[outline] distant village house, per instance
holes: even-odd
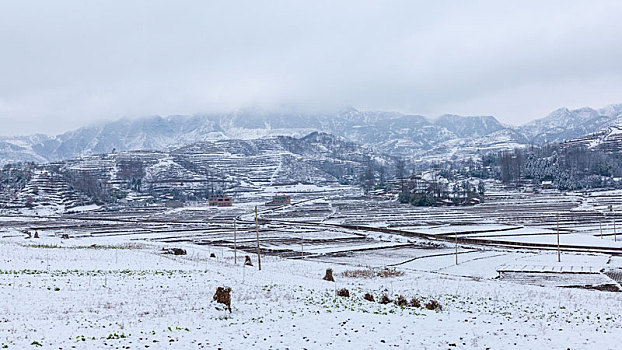
[[[229,196],[225,195],[223,195],[219,196],[211,197],[208,201],[209,206],[224,207],[231,207],[233,203],[233,199]]]

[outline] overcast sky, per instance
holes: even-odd
[[[245,108],[277,109],[286,106],[309,111],[334,111],[347,106],[368,110],[389,110],[433,116],[449,113],[467,115],[493,115],[503,122],[515,125],[544,116],[558,107],[602,106],[622,102],[622,1],[342,1],[114,1],[110,0],[94,1],[0,1],[0,134],[58,133],[101,120],[158,115],[210,113]]]

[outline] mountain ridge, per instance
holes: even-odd
[[[506,148],[551,142],[563,142],[595,132],[619,122],[622,117],[622,104],[613,104],[599,109],[585,107],[576,109],[560,108],[541,118],[517,127],[508,126],[501,123],[493,116],[464,116],[447,114],[432,118],[414,114],[380,111],[360,111],[354,108],[349,108],[333,113],[276,112],[253,110],[243,110],[222,114],[155,116],[133,119],[126,118],[79,128],[55,136],[37,135],[10,137],[0,137],[0,164],[23,161],[46,162],[115,151],[146,150],[167,150],[197,142],[224,139],[250,139],[281,135],[302,137],[316,131],[326,132],[368,146],[376,148],[383,152],[403,156],[415,156],[426,152],[463,144],[480,145],[479,149],[495,148],[503,149],[503,145],[499,143],[499,132],[506,129],[505,135],[509,137]]]

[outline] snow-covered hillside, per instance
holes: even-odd
[[[607,152],[618,153],[622,150],[622,124],[615,125],[609,126],[598,131],[564,142],[562,145],[566,147],[575,146],[582,146]]]
[[[433,120],[420,116],[388,112],[359,111],[351,108],[333,114],[272,113],[257,111],[237,111],[233,113],[218,115],[151,117],[134,120],[126,119],[85,127],[53,137],[19,138],[2,138],[4,153],[0,155],[0,163],[16,161],[54,161],[88,155],[129,150],[165,150],[197,142],[227,139],[252,139],[282,135],[300,137],[315,131],[321,131],[348,138],[353,141],[377,148],[382,151],[400,154],[410,154],[414,151],[430,149],[441,142],[461,138],[481,137],[502,129],[502,125],[493,117],[465,117],[449,115]]]
[[[0,206],[17,210],[27,207],[36,209],[42,207],[62,212],[83,204],[110,202],[117,200],[126,205],[138,205],[147,201],[161,203],[172,199],[184,201],[202,199],[221,191],[233,194],[256,192],[268,186],[298,183],[311,183],[320,185],[355,182],[359,174],[369,167],[383,166],[392,168],[395,158],[329,134],[315,132],[301,138],[282,136],[245,140],[228,139],[198,142],[166,152],[152,151],[128,151],[86,156],[49,164],[35,165],[6,166],[4,177],[6,184],[0,192]],[[78,194],[87,194],[86,198],[77,198]]]
[[[548,142],[559,142],[583,136],[616,123],[622,115],[622,105],[612,105],[599,110],[584,108],[573,110],[561,108],[542,118],[519,127],[505,126],[491,116],[471,116],[445,115],[432,119],[423,116],[379,111],[361,111],[351,108],[334,113],[271,112],[256,110],[243,110],[225,114],[186,116],[152,117],[137,119],[126,119],[85,127],[52,137],[41,135],[26,137],[0,137],[0,164],[19,161],[30,161],[41,162],[68,159],[88,155],[133,150],[168,150],[197,142],[217,140],[236,139],[246,140],[266,137],[287,136],[301,137],[315,131],[319,131],[343,137],[386,153],[404,156],[417,156],[430,150],[437,155],[439,150],[446,149],[453,153],[471,154],[469,149],[453,151],[454,145],[483,145],[494,144],[496,150],[511,149],[518,145],[541,144]],[[511,129],[512,138],[505,144],[501,144],[498,132]]]
[[[518,128],[532,143],[539,144],[550,142],[560,142],[583,136],[584,135],[598,131],[600,129],[616,123],[616,119],[622,115],[622,105],[611,105],[598,110],[590,108],[583,108],[572,110],[565,108],[558,109],[544,118],[536,120]]]

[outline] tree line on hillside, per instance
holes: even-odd
[[[617,188],[621,186],[622,168],[622,156],[617,153],[611,153],[593,149],[583,146],[574,146],[570,147],[557,144],[552,144],[541,147],[534,147],[490,154],[483,157],[482,162],[483,167],[493,169],[492,176],[507,185],[520,186],[527,181],[539,185],[545,182],[550,182],[552,186],[560,190],[578,190],[596,188]]]
[[[537,189],[543,184],[561,190],[578,190],[594,188],[622,188],[622,154],[564,144],[550,144],[540,147],[532,147],[485,154],[479,158],[465,159],[448,159],[442,162],[428,163],[409,161],[402,158],[390,157],[380,162],[369,155],[362,156],[366,163],[315,161],[313,165],[333,176],[342,184],[360,185],[366,194],[381,193],[395,193],[401,202],[416,205],[460,204],[472,204],[484,199],[484,180],[496,179],[507,186],[517,187],[532,186]],[[172,184],[145,181],[145,161],[139,157],[119,159],[115,165],[116,173],[114,186],[110,182],[109,170],[95,168],[83,169],[63,163],[40,165],[33,163],[6,164],[0,171],[0,197],[13,197],[29,183],[35,171],[46,171],[54,174],[72,190],[86,195],[97,203],[114,202],[124,198],[127,193],[134,192],[181,200],[193,200],[211,197],[224,186],[222,174],[212,173],[190,162],[178,161],[183,167],[205,175],[205,184],[192,187],[183,186],[183,179]],[[434,176],[422,177],[425,172]]]
[[[563,144],[548,144],[543,146],[488,153],[479,158],[461,159],[450,159],[441,162],[427,163],[410,163],[398,157],[391,169],[373,163],[361,172],[358,181],[367,194],[376,189],[397,190],[399,202],[417,205],[459,204],[472,203],[483,200],[485,191],[484,180],[494,179],[509,187],[522,188],[527,186],[537,190],[544,188],[555,188],[563,191],[605,188],[622,188],[622,154],[589,148],[584,146]],[[434,178],[423,181],[420,175],[426,172],[435,174]]]

